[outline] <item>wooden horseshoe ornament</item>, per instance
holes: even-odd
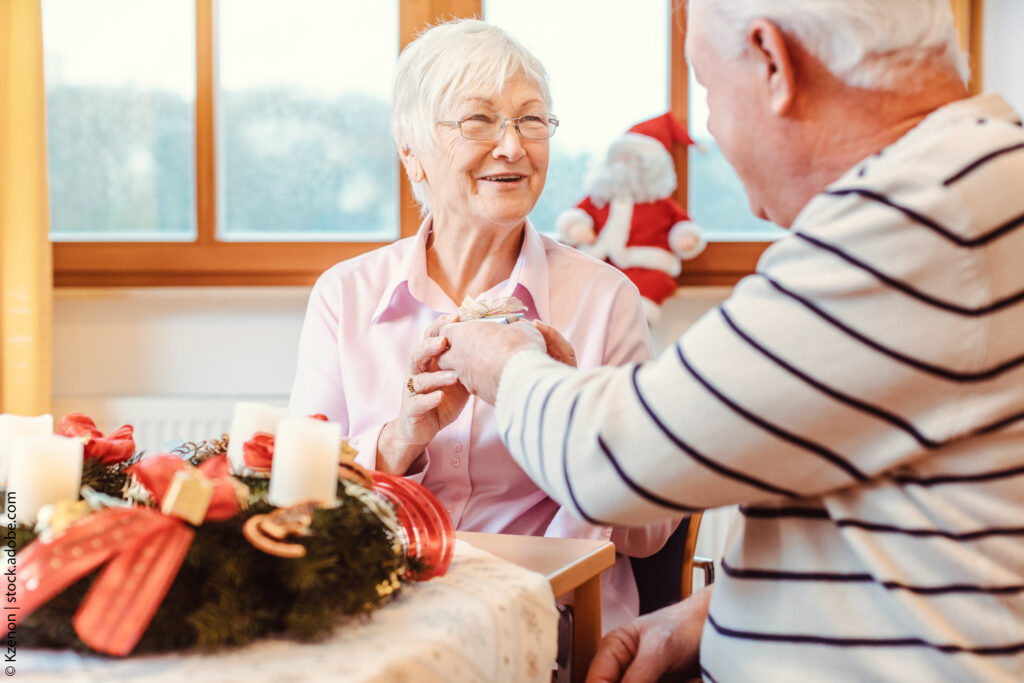
[[[306,556],[306,549],[302,544],[286,542],[288,538],[310,536],[313,511],[318,507],[317,503],[312,501],[285,508],[279,508],[268,514],[255,515],[247,520],[243,527],[243,535],[254,547],[268,554],[284,558],[300,558]]]

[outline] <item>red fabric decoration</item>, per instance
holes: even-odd
[[[109,508],[97,511],[52,539],[39,538],[17,554],[17,590],[19,610],[15,614],[16,623],[81,578],[107,562],[71,621],[79,638],[93,650],[119,656],[128,655],[142,636],[176,576],[194,537],[194,531],[182,521],[147,507],[138,506],[127,508]],[[214,492],[204,519],[211,521],[225,520],[237,514],[238,501],[225,454],[206,459],[197,469],[214,483]],[[175,473],[192,466],[174,455],[148,457],[128,469],[161,503]]]
[[[247,467],[257,472],[271,472],[275,441],[274,435],[263,432],[256,432],[251,439],[245,442],[243,446],[243,459]]]
[[[79,638],[93,650],[119,656],[129,654],[143,634],[173,581],[193,539],[194,531],[181,521],[144,507],[104,509],[94,513],[49,542],[38,539],[17,554],[17,582],[18,610],[12,613],[17,624],[50,599],[109,560],[93,584],[72,621]]]
[[[97,460],[104,465],[112,465],[128,459],[135,453],[135,445],[133,437],[133,426],[124,425],[105,437],[98,429],[94,421],[86,415],[78,413],[69,413],[62,418],[57,428],[57,433],[64,436],[80,439],[84,445],[84,458]]]
[[[235,486],[230,475],[230,463],[224,453],[207,459],[197,469],[212,481],[214,488],[214,492],[205,516],[205,521],[221,521],[232,518],[237,512],[239,504]],[[189,463],[176,456],[168,454],[148,457],[127,469],[153,495],[157,502],[157,506],[161,505],[174,475],[177,471],[192,467]]]

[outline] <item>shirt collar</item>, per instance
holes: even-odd
[[[409,247],[400,260],[374,311],[371,322],[375,324],[389,318],[401,316],[417,305],[426,305],[442,313],[454,313],[458,302],[452,302],[426,274],[426,244],[432,229],[432,218],[429,214],[421,224]],[[523,245],[509,278],[483,294],[487,298],[518,296],[528,308],[527,318],[549,320],[548,275],[546,249],[543,239],[527,219],[524,230]]]

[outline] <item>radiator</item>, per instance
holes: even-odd
[[[83,413],[95,421],[100,431],[107,433],[125,424],[133,425],[137,450],[151,454],[165,452],[184,442],[213,439],[229,433],[236,399],[232,398],[186,397],[123,397],[59,397],[54,399],[53,408],[55,423],[64,415],[71,412]],[[273,396],[244,399],[279,406],[287,405],[287,397]]]

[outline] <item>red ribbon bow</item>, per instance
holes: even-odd
[[[133,438],[133,427],[129,425],[124,425],[105,437],[92,419],[82,413],[69,413],[62,418],[56,432],[61,435],[82,440],[84,447],[84,458],[97,460],[104,465],[112,465],[128,459],[135,453],[135,444]]]
[[[224,453],[209,458],[195,468],[211,481],[214,487],[213,495],[205,515],[205,521],[221,521],[232,518],[239,508],[236,489],[230,474],[230,463]],[[152,493],[159,507],[162,503],[173,478],[177,472],[192,469],[191,465],[175,455],[159,455],[143,459],[127,469],[148,490]]]
[[[41,537],[17,554],[17,610],[14,617],[17,624],[50,599],[100,566],[106,564],[83,600],[72,621],[79,638],[93,650],[119,656],[128,655],[142,636],[176,576],[194,537],[193,529],[180,520],[145,507],[103,509],[72,525],[57,537],[45,540]],[[233,516],[238,508],[236,493],[228,475],[230,466],[223,454],[207,460],[197,469],[214,482],[214,491],[205,519],[211,521],[225,520]],[[145,459],[128,469],[161,503],[175,473],[192,466],[173,455],[162,455]]]

